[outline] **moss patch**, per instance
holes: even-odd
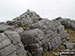
[[[21,27],[25,30],[29,30],[30,28],[31,27],[24,25],[26,26],[22,25],[19,27]]]
[[[67,42],[73,43],[71,42],[75,42],[75,38],[74,40],[75,36],[75,30],[74,30],[67,28],[66,29],[67,33],[69,34],[70,40]]]

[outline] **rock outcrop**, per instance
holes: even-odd
[[[21,41],[21,37],[20,36],[17,32],[11,31],[6,31],[2,33],[0,33],[0,56],[26,56],[26,52],[23,45]]]
[[[5,23],[1,23],[0,26],[0,56],[42,56],[43,53],[51,50],[53,51],[60,47],[60,45],[64,43],[68,40],[69,40],[69,37],[67,31],[66,32],[65,27],[72,27],[70,28],[75,29],[75,21],[67,19],[63,19],[59,17],[59,18],[56,19],[51,21],[47,19],[41,18],[39,15],[32,11],[27,10],[27,11],[18,17],[12,20],[13,21],[8,21]]]
[[[55,21],[60,22],[64,27],[73,29],[74,31],[75,29],[75,21],[73,20],[68,19],[70,18],[63,18],[59,17],[54,20]]]

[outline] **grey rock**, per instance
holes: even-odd
[[[62,43],[67,43],[67,40],[69,40],[68,34],[64,28],[66,27],[70,28],[75,29],[75,21],[72,20],[59,17],[54,20],[51,20],[51,21],[47,19],[42,18],[35,12],[28,10],[27,11],[18,17],[14,18],[12,21],[8,21],[5,23],[0,23],[0,56],[29,56],[27,55],[34,56],[42,56],[43,52],[46,52],[50,50],[54,50],[53,51],[57,49]],[[70,49],[72,49],[74,44],[73,43],[69,43],[65,45],[67,46],[66,47]],[[26,27],[28,27],[31,29],[23,29]],[[24,28],[20,28],[23,27],[24,27]]]
[[[35,48],[33,49],[40,48],[40,46],[37,42],[36,44],[32,44],[28,45],[31,49]]]
[[[51,50],[52,46],[52,45],[49,41],[48,43],[48,50]]]
[[[41,30],[37,29],[30,29],[32,30],[24,31],[21,35],[22,42],[24,42],[24,44],[29,45],[29,44],[38,43],[41,39],[45,38],[44,37],[43,38],[44,34]]]
[[[0,50],[0,52],[1,56],[6,56],[10,54],[11,53],[16,50],[16,47],[13,45],[11,45],[5,48]]]
[[[75,21],[73,20],[68,19],[70,18],[61,18],[59,17],[58,21],[57,18],[53,21],[55,21],[59,22],[65,27],[70,28],[75,30]]]
[[[66,48],[69,49],[73,49],[73,48],[75,45],[75,43],[66,43]]]
[[[21,41],[20,36],[17,32],[8,30],[3,33],[0,33],[0,56],[27,56],[26,51],[24,48],[24,47]]]
[[[45,33],[45,36],[48,38],[49,36],[51,39],[54,34],[56,34],[56,37],[59,34],[59,38],[62,39],[64,38],[68,39],[68,35],[67,32],[64,30],[64,27],[59,22],[56,22],[54,21],[54,22],[53,21],[49,21],[49,20],[42,20],[31,25],[31,28],[38,28],[41,29]],[[57,33],[57,34],[56,33]],[[64,34],[63,33],[64,33]],[[63,34],[63,35],[62,34]],[[54,37],[55,37],[55,36]]]
[[[1,41],[0,49],[5,47],[11,44],[11,41],[8,39],[4,39],[6,40]]]
[[[46,52],[48,51],[48,47],[49,47],[47,43],[43,45],[43,51]]]
[[[7,55],[10,56],[17,56],[17,54],[15,53],[10,54],[12,55]]]
[[[26,53],[27,52],[23,49],[18,49],[16,52],[17,56],[27,56]]]
[[[39,48],[34,50],[33,52],[33,56],[42,56],[43,52],[43,48],[41,47]]]
[[[8,23],[12,25],[16,25],[15,24],[19,26],[24,25],[24,26],[28,25],[32,25],[31,24],[36,22],[40,20],[42,20],[42,18],[35,12],[28,10],[27,11],[18,17],[14,19],[12,20],[14,21],[8,22]]]
[[[24,31],[23,28],[19,27],[21,28],[15,28],[14,31],[16,31],[18,33],[22,33]]]
[[[0,32],[3,32],[9,28],[9,26],[5,24],[0,24]]]
[[[67,32],[65,31],[64,26],[61,25],[60,22],[56,22],[56,21],[49,21],[49,20],[44,19],[36,22],[37,22],[30,25],[31,30],[27,30],[25,32],[22,33],[21,38],[22,38],[22,41],[24,45],[28,45],[28,48],[30,48],[31,49],[31,52],[34,52],[35,55],[35,53],[34,50],[36,50],[37,48],[33,48],[34,46],[31,45],[34,43],[35,46],[36,43],[38,43],[39,45],[42,46],[44,52],[48,51],[48,50],[56,50],[63,43],[63,39],[66,39],[67,42],[67,39],[68,39],[68,35]],[[36,29],[39,29],[39,30],[36,30]],[[32,48],[29,47],[32,47]],[[40,32],[38,33],[38,32]],[[36,40],[36,39],[38,39]],[[41,31],[41,32],[40,31]],[[35,40],[34,39],[35,39]],[[37,40],[38,40],[38,41]],[[37,41],[37,42],[36,41]],[[39,47],[38,48],[39,48]],[[40,55],[40,54],[39,54]]]
[[[4,33],[0,33],[0,41],[1,41],[7,38]]]
[[[14,21],[7,21],[7,24],[11,26],[17,24],[17,21],[13,20]]]
[[[20,36],[17,32],[11,31],[7,30],[9,31],[6,31],[4,32],[6,36],[10,39],[11,39],[11,41],[15,44],[20,42]]]
[[[20,43],[15,44],[15,46],[17,49],[22,48],[23,50],[24,47],[22,43],[23,42],[18,42]]]

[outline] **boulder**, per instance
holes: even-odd
[[[6,31],[2,33],[0,33],[0,56],[27,56],[26,51],[27,50],[25,50],[20,38],[21,38],[19,34],[18,33],[14,31],[9,31],[11,30],[7,31],[9,30]]]
[[[58,17],[59,19],[57,21],[57,17],[54,21],[60,22],[64,27],[73,29],[74,31],[75,29],[75,21],[73,20],[68,19],[70,18],[62,18]]]
[[[42,40],[44,38],[44,34],[41,30],[37,29],[30,29],[32,30],[24,31],[21,35],[21,39],[23,43],[27,45],[37,43],[39,43],[41,39]]]
[[[3,32],[9,28],[9,25],[4,24],[0,24],[0,32]]]
[[[64,38],[66,42],[68,38],[68,35],[67,32],[65,31],[64,26],[61,25],[60,22],[56,22],[56,21],[49,21],[49,20],[44,19],[30,25],[30,30],[25,30],[23,33],[21,33],[21,39],[24,45],[25,45],[25,47],[28,47],[26,48],[28,50],[31,52],[32,55],[35,55],[35,54],[37,55],[36,52],[33,51],[36,50],[38,48],[38,49],[41,47],[44,49],[41,51],[46,52],[50,50],[53,50],[53,51],[56,50],[58,47],[60,47],[60,46],[63,42]],[[40,53],[38,55],[40,55]],[[36,45],[37,42],[37,45]],[[37,46],[37,45],[39,45]],[[34,53],[33,52],[34,52]],[[37,52],[38,53],[38,52]]]
[[[73,48],[75,45],[75,43],[66,43],[66,48],[69,49],[73,49]]]

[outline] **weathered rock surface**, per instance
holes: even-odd
[[[32,11],[27,10],[27,12],[23,13],[23,14],[16,18],[11,21],[7,21],[6,23],[1,23],[0,26],[0,56],[42,56],[43,52],[46,52],[51,50],[53,51],[60,47],[61,44],[64,43],[69,39],[68,34],[64,28],[64,27],[68,27],[74,29],[75,29],[75,21],[67,19],[64,19],[60,18],[60,17],[54,20],[50,21],[51,20],[41,18],[39,15]]]
[[[73,46],[75,46],[75,43],[67,43],[66,46],[67,49],[73,49]]]
[[[3,32],[9,28],[9,26],[5,24],[0,24],[0,32]]]
[[[17,16],[14,20],[13,18],[13,21],[8,21],[7,24],[10,25],[23,26],[21,25],[26,26],[27,26],[40,20],[42,20],[42,18],[37,14],[35,14],[37,13],[29,10],[27,10],[27,11],[18,17]]]
[[[63,25],[68,28],[74,29],[75,31],[75,21],[73,20],[68,19],[70,18],[63,18],[59,17],[57,18],[53,21],[58,21],[59,22]]]
[[[5,31],[4,33],[0,33],[0,56],[26,56],[26,52],[22,43],[20,39],[21,38],[19,34],[17,32],[9,31]]]
[[[41,20],[37,22],[30,25],[30,27],[31,29],[27,31],[25,31],[21,34],[22,40],[23,43],[28,46],[32,47],[33,43],[34,45],[34,47],[35,47],[36,43],[38,45],[36,46],[37,48],[35,48],[36,50],[38,47],[39,49],[39,47],[44,49],[42,50],[43,52],[42,53],[50,50],[54,50],[58,48],[63,42],[63,38],[64,39],[68,40],[68,35],[66,31],[64,30],[64,26],[62,26],[59,22],[55,22],[43,19],[44,20]],[[28,48],[32,51],[30,52],[36,52],[34,51],[33,50],[34,48],[30,48]],[[39,52],[40,52],[40,51],[39,50]],[[40,56],[41,56],[41,55],[40,54]]]

